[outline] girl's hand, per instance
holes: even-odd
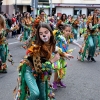
[[[83,46],[79,45],[79,48],[82,49],[82,47]]]
[[[52,63],[53,63],[59,60],[60,58],[60,56],[58,52],[56,55],[55,53],[55,56],[49,61]]]
[[[65,57],[70,60],[71,58],[75,58],[70,54],[67,54],[66,52]]]

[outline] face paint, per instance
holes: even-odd
[[[43,28],[41,27],[39,31],[40,39],[44,42],[49,42],[51,36],[50,32],[47,28]]]
[[[45,36],[46,37],[41,37],[41,40],[44,42],[48,42],[49,41],[49,37]]]

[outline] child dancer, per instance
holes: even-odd
[[[4,17],[1,15],[0,16],[0,72],[7,72],[7,67],[6,63],[8,52],[8,48],[5,35],[6,35],[6,31],[5,28],[6,30],[5,26],[6,26]]]
[[[25,59],[21,61],[21,63],[19,67],[19,79],[18,77],[19,83],[19,89],[17,93],[16,98],[15,100],[19,99],[22,100],[48,100],[48,95],[51,99],[52,98],[52,94],[50,90],[50,92],[48,92],[48,84],[47,84],[49,76],[51,75],[52,63],[53,63],[58,60],[59,60],[60,57],[58,53],[52,58],[51,55],[55,50],[55,46],[56,42],[55,42],[53,34],[51,29],[49,25],[44,23],[42,23],[38,26],[36,34],[36,40],[28,50],[27,54],[29,55],[25,58]]]
[[[89,61],[93,61],[96,62],[96,60],[94,58],[95,51],[96,49],[97,35],[98,24],[99,20],[97,16],[97,10],[94,10],[93,16],[90,18],[88,18],[87,22],[87,26],[88,36],[87,41],[89,46],[88,47],[88,56],[87,60]]]
[[[77,41],[78,36],[78,32],[79,24],[79,20],[77,18],[72,24],[72,32],[74,35],[74,39],[76,39]]]
[[[64,25],[62,29],[63,31],[62,35],[60,32],[57,32],[55,36],[57,43],[56,45],[62,49],[62,53],[63,52],[67,55],[65,56],[69,59],[74,57],[68,53],[68,42],[67,44],[68,39],[67,41],[68,38],[71,34],[71,26],[69,25]],[[57,86],[64,87],[66,87],[65,83],[64,85],[63,82],[61,80],[65,75],[66,74],[67,64],[66,59],[62,58],[60,60],[54,63],[55,73],[54,72],[54,77],[53,88],[56,89],[57,89]],[[81,48],[81,44],[80,46],[76,41],[72,40],[74,41],[70,40],[73,41],[71,42],[77,45],[77,47],[78,45],[80,49]]]

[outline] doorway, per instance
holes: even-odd
[[[87,8],[87,15],[92,15],[95,8]]]

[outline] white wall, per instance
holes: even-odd
[[[82,14],[83,14],[87,15],[87,8],[82,8]]]
[[[74,12],[73,8],[67,8],[62,10],[68,15],[72,15],[73,17],[73,10]]]
[[[68,15],[72,15],[73,17],[73,8],[67,8],[57,7],[56,9],[56,13],[64,13]]]
[[[83,4],[100,4],[100,0],[52,0],[52,3],[68,3],[72,4],[76,3]],[[49,1],[50,1],[51,0],[49,0]]]

